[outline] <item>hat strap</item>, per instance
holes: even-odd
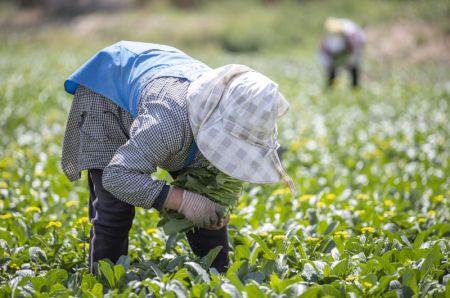
[[[271,156],[272,161],[274,164],[276,168],[282,179],[288,187],[290,191],[292,196],[294,197],[296,196],[296,192],[292,178],[290,177],[282,167],[281,165],[281,161],[279,159],[277,152],[275,151]]]
[[[291,177],[289,176],[281,165],[281,162],[278,155],[278,152],[275,150],[271,156],[272,161],[275,165],[276,168],[282,179],[288,187],[290,190],[292,196],[295,197],[296,195],[296,191]],[[278,136],[278,132],[277,125],[275,125],[275,131],[273,136],[274,140],[274,143],[278,145],[277,148],[278,150],[279,145],[277,140]]]

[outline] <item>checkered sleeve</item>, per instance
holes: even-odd
[[[150,110],[153,112],[140,114],[134,121],[130,131],[130,139],[122,146],[117,151],[109,164],[104,170],[103,179],[104,188],[110,192],[116,197],[132,205],[149,209],[154,206],[155,202],[167,196],[169,187],[162,181],[152,179],[151,174],[155,172],[157,167],[179,151],[184,137],[180,125],[176,120],[176,118],[168,108],[155,105],[146,110]]]

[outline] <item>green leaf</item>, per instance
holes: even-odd
[[[163,225],[163,229],[166,234],[170,235],[180,233],[188,230],[193,227],[193,223],[186,219],[185,218],[181,219],[175,219],[173,218],[168,221]]]
[[[294,276],[291,278],[283,279],[278,281],[276,288],[279,293],[282,293],[286,291],[288,287],[301,281],[302,281],[302,278],[299,276]]]
[[[276,288],[278,285],[280,281],[280,280],[276,273],[272,273],[270,276],[270,284],[272,288]]]
[[[335,297],[337,298],[342,297],[346,297],[340,291],[333,286],[328,284],[325,284],[321,286],[321,293],[326,296]]]
[[[221,285],[220,289],[222,290],[223,294],[227,294],[223,297],[227,297],[226,295],[228,295],[228,297],[234,298],[240,298],[242,297],[239,290],[233,285],[228,283],[225,283]]]
[[[311,261],[307,261],[307,263],[305,263],[303,269],[302,276],[306,281],[313,282],[317,281],[318,277],[318,274],[316,269],[313,265]]]
[[[37,262],[41,261],[42,262],[46,262],[47,260],[45,252],[39,247],[30,247],[29,250],[29,256],[31,261]]]
[[[180,281],[184,286],[189,286],[190,283],[187,281],[185,280],[191,280],[191,275],[188,270],[187,268],[182,268],[175,272],[171,278],[171,279]],[[208,276],[209,278],[209,275]]]
[[[443,223],[439,225],[438,236],[440,237],[450,237],[450,223]]]
[[[324,235],[328,235],[334,231],[339,226],[339,222],[337,221],[332,221],[328,226],[326,230],[324,231]]]
[[[161,271],[161,270],[157,265],[152,262],[147,262],[146,264],[149,266],[156,275],[157,276],[161,279],[163,279],[164,275],[163,271]]]
[[[90,291],[97,282],[96,277],[89,273],[83,275],[81,283],[81,289],[86,291]]]
[[[298,242],[298,246],[297,247],[299,251],[300,255],[301,258],[303,259],[307,259],[307,256],[302,244],[303,243]]]
[[[202,260],[201,260],[205,267],[207,268],[211,267],[212,263],[213,263],[217,256],[220,252],[222,248],[222,246],[217,246],[209,251],[207,255],[202,258]]]
[[[389,290],[398,289],[402,287],[401,283],[393,276],[385,276],[380,279],[380,284],[386,277],[386,280],[389,280]]]
[[[190,268],[194,270],[203,282],[209,283],[210,281],[209,275],[208,274],[205,269],[198,264],[199,263],[191,262],[186,262],[185,265]]]
[[[438,244],[437,244],[431,248],[424,262],[421,264],[420,269],[420,280],[422,280],[425,276],[434,266],[438,265],[442,256],[440,249]]]
[[[244,286],[239,278],[237,274],[237,272],[240,268],[246,261],[239,261],[232,264],[232,265],[227,271],[226,276],[230,281],[238,290],[242,292],[244,290]]]
[[[358,239],[354,238],[350,238],[345,244],[345,250],[352,254],[359,254],[363,249],[362,245]]]
[[[125,275],[125,271],[124,267],[120,264],[114,266],[114,273],[115,281],[118,282],[119,282],[124,275]]]
[[[324,272],[324,268],[328,265],[326,262],[322,261],[313,261],[309,263],[314,267],[314,268],[317,273],[322,276],[323,276]]]
[[[120,293],[117,297],[118,298],[124,298],[135,297],[130,293],[132,292],[132,288],[128,287],[129,288],[126,288],[122,291]]]
[[[263,272],[258,271],[254,271],[245,275],[243,278],[244,283],[246,283],[251,280],[255,281],[257,283],[261,283],[264,281],[265,275]]]
[[[177,280],[171,280],[168,285],[167,290],[175,293],[177,298],[183,298],[188,297],[188,292],[184,286]],[[166,293],[167,295],[167,292]]]
[[[166,270],[170,272],[171,272],[179,267],[183,267],[184,262],[185,263],[187,256],[185,255],[180,255],[170,260],[166,267]]]
[[[250,260],[250,264],[255,265],[258,260],[259,255],[262,250],[261,246],[254,246],[251,252]]]
[[[262,292],[258,285],[251,283],[252,284],[247,284],[244,289],[244,291],[247,295],[247,297],[258,298],[262,298],[266,297],[264,293],[265,292]]]
[[[160,286],[162,284],[158,283],[157,283],[149,279],[147,279],[142,281],[141,280],[140,284],[142,287],[146,287],[150,289],[156,297],[161,297],[163,296],[159,293],[163,293],[163,291]],[[144,289],[143,288],[144,292],[141,291],[139,297],[145,297],[145,293],[148,292]]]
[[[421,231],[416,237],[413,244],[413,247],[417,249],[417,248],[421,248],[420,247],[428,235],[428,234],[430,234],[425,231]]]
[[[209,289],[209,285],[204,283],[199,283],[201,284],[196,284],[192,285],[190,292],[190,297],[195,298],[199,298],[208,297],[207,294]]]
[[[124,268],[126,272],[130,267],[131,260],[129,256],[125,255],[121,255],[117,261],[116,264],[121,264]]]
[[[420,292],[423,293],[429,293],[431,292],[430,289],[435,282],[431,282],[427,280],[425,283],[420,283]]]
[[[313,286],[309,288],[298,297],[300,298],[304,298],[319,297],[319,293],[321,292],[322,288],[319,286]]]
[[[22,219],[17,219],[14,225],[11,226],[11,230],[13,233],[16,239],[18,245],[21,246],[25,245],[25,244],[28,240],[29,239],[27,233],[27,227],[25,223]]]
[[[340,260],[333,265],[330,274],[342,277],[347,273],[348,265],[348,258],[343,258],[345,259]]]
[[[378,261],[383,267],[383,268],[387,274],[393,274],[397,271],[395,267],[388,261],[383,257],[375,256],[374,255],[373,259]],[[388,251],[389,255],[391,254]]]
[[[49,293],[51,297],[63,296],[64,293],[68,293],[69,291],[68,289],[61,284],[60,283],[56,283],[51,286],[50,291]]]
[[[412,246],[413,248],[413,246],[409,240],[406,236],[406,235],[402,233],[401,232],[400,237],[407,246],[411,248]]]
[[[220,277],[220,273],[216,270],[213,268],[211,268],[210,271],[210,276],[211,280],[210,285],[211,288],[214,288],[222,284],[222,281]]]
[[[5,241],[9,247],[13,247],[14,245],[14,237],[13,233],[5,228],[1,227],[0,228],[0,240]]]
[[[318,220],[317,212],[316,209],[309,209],[308,208],[307,213],[309,220],[310,225],[314,225],[317,224]]]
[[[38,277],[32,277],[31,280],[32,285],[34,290],[38,292],[41,291],[42,287],[44,287],[46,284],[46,278],[41,276],[36,276]]]
[[[297,284],[293,284],[286,288],[283,294],[287,295],[287,297],[298,297],[307,290],[308,287],[305,285],[301,283],[295,283]]]
[[[397,296],[395,297],[416,297],[414,291],[409,287],[403,287],[397,290],[396,291]]]
[[[67,280],[68,276],[68,274],[66,270],[60,269],[53,269],[49,271],[48,271],[45,277],[47,282],[46,283],[48,287],[50,287],[55,284],[58,283],[62,283]]]
[[[386,275],[380,278],[376,287],[379,290],[382,292],[389,290],[393,290],[396,285],[399,289],[401,287],[401,283],[397,280],[395,279],[398,277],[394,276]],[[392,284],[392,288],[391,286]]]
[[[257,235],[255,234],[250,234],[250,237],[254,239],[259,245],[263,251],[265,255],[266,258],[270,260],[275,260],[276,258],[276,254],[268,248],[267,244]]]
[[[318,246],[317,250],[323,253],[330,253],[335,246],[336,248],[336,245],[333,238],[330,237],[321,241],[319,247]]]
[[[251,253],[249,247],[245,245],[237,245],[234,250],[235,260],[238,261],[242,259],[246,259],[250,260],[250,255]]]
[[[329,264],[325,264],[323,271],[323,275],[324,277],[328,277],[330,274],[330,268]]]
[[[416,293],[418,292],[417,277],[416,279],[417,273],[416,275],[417,270],[409,269],[405,269],[402,276],[402,284],[404,287],[408,287],[414,292],[412,293]]]
[[[94,297],[101,298],[103,297],[103,285],[100,283],[96,283],[93,287],[91,291],[90,292]]]
[[[109,263],[105,261],[101,260],[99,262],[99,269],[102,276],[106,278],[107,281],[110,288],[114,288],[115,287],[115,283],[114,272]]]
[[[445,289],[445,297],[450,297],[450,282],[447,282]]]

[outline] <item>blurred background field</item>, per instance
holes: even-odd
[[[63,94],[61,85],[67,75],[94,53],[105,46],[120,40],[134,40],[168,44],[178,47],[214,67],[227,63],[242,63],[257,67],[262,72],[270,70],[274,76],[281,75],[283,80],[290,80],[298,85],[291,90],[281,81],[281,88],[294,102],[301,101],[303,86],[322,88],[322,78],[316,55],[323,22],[327,16],[349,17],[365,28],[368,40],[364,77],[367,85],[392,78],[392,70],[396,69],[395,80],[418,79],[424,83],[447,84],[450,56],[448,52],[450,41],[449,5],[447,1],[302,1],[288,0],[206,1],[196,0],[150,1],[140,0],[116,1],[112,0],[86,1],[74,1],[30,0],[12,1],[2,0],[0,12],[1,90],[5,99],[0,104],[4,114],[0,121],[6,128],[6,135],[10,136],[17,123],[26,116],[29,120],[21,124],[33,123],[32,118],[39,115],[39,102],[49,99],[62,104],[54,108],[63,112],[59,114],[61,122],[67,109],[68,97]],[[28,104],[14,108],[14,113],[8,116],[8,106],[17,92],[23,92]],[[42,100],[27,100],[33,95]]]
[[[66,118],[72,98],[63,91],[63,82],[79,65],[100,49],[119,40],[131,40],[169,44],[214,67],[229,63],[247,64],[277,81],[291,104],[291,113],[281,121],[280,140],[287,150],[282,159],[299,191],[299,197],[290,199],[283,185],[249,186],[230,225],[231,244],[239,252],[232,255],[232,261],[237,263],[243,260],[248,248],[253,253],[246,273],[240,272],[245,287],[234,280],[218,282],[219,288],[228,293],[224,284],[231,284],[242,292],[251,288],[244,277],[258,271],[264,273],[253,277],[270,289],[262,292],[281,294],[292,284],[299,284],[298,293],[305,293],[307,286],[332,283],[323,264],[335,264],[347,259],[348,267],[339,271],[336,287],[363,296],[374,296],[398,289],[389,284],[396,279],[413,293],[444,293],[449,271],[450,123],[450,2],[445,0],[425,1],[388,0],[368,1],[249,0],[245,1],[194,0],[76,1],[0,0],[0,211],[2,218],[0,225],[1,293],[8,293],[21,270],[32,270],[34,275],[44,275],[49,269],[64,268],[74,283],[60,282],[75,291],[85,271],[85,252],[86,230],[81,230],[86,211],[88,195],[84,180],[71,184],[58,168]],[[325,90],[324,76],[317,59],[317,50],[324,20],[327,16],[348,17],[363,26],[368,39],[363,67],[362,87],[351,92],[347,76],[342,74],[333,90]],[[130,254],[132,262],[158,261],[165,264],[176,256],[190,255],[183,238],[169,240],[156,228],[157,212],[139,210],[132,232]],[[263,245],[249,237],[253,233],[262,237],[269,248],[298,262],[282,260],[279,269],[273,255],[254,251]],[[170,268],[159,268],[172,277],[165,280],[157,274],[134,268],[140,275],[162,280],[168,285],[181,264]],[[278,243],[280,239],[292,246],[303,247],[304,251],[284,248]],[[315,261],[315,273],[306,272],[308,261]],[[201,284],[194,273],[191,277],[191,286]],[[291,278],[293,282],[277,283],[273,273],[281,280]],[[49,223],[61,220],[62,226],[57,229]],[[42,246],[42,254],[30,248]],[[380,259],[391,251],[384,263]],[[340,255],[330,254],[334,247]],[[326,290],[318,287],[315,293]]]

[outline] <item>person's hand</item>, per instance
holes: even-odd
[[[220,220],[218,224],[212,225],[205,227],[206,229],[211,230],[218,230],[222,228],[227,225],[230,219],[230,215],[226,216],[221,220]]]
[[[181,203],[177,211],[182,214],[195,225],[203,228],[214,229],[219,229],[223,227],[228,221],[224,216],[225,208],[222,206],[208,199],[208,198],[198,194],[184,190]]]

